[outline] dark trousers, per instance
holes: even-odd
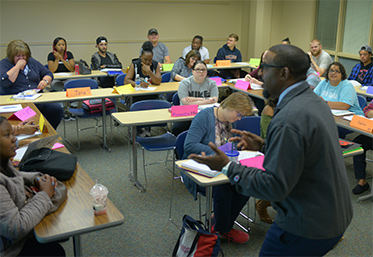
[[[318,240],[308,239],[304,237],[294,235],[281,229],[276,223],[273,223],[267,233],[260,252],[258,256],[323,256],[335,246],[343,235],[340,235],[334,238],[328,239],[322,239]]]
[[[223,234],[229,232],[232,228],[237,217],[244,206],[249,199],[249,197],[239,194],[235,189],[235,187],[229,184],[222,184],[224,185],[214,186],[212,192],[213,202],[214,216],[215,226],[215,230]],[[205,195],[205,188],[203,187],[197,186],[197,190]]]
[[[63,115],[63,109],[59,103],[49,103],[47,104],[36,104],[36,106],[48,121],[54,129],[58,129],[57,128],[62,119]]]
[[[353,159],[355,178],[359,180],[361,179],[365,179],[366,177],[366,152],[369,150],[373,150],[373,139],[363,135],[358,135],[353,141],[362,145],[362,147],[364,150],[363,154],[354,156]]]
[[[42,244],[44,243],[39,243],[34,236],[31,236],[26,242],[21,252],[18,256],[66,256],[63,247],[59,244],[55,242],[48,243]]]

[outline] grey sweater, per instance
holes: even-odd
[[[228,174],[231,183],[235,185],[238,192],[261,199],[270,200],[277,211],[275,221],[280,228],[293,234],[311,239],[327,239],[339,236],[345,231],[352,218],[353,214],[345,166],[338,139],[337,128],[333,117],[327,104],[310,89],[308,84],[304,82],[286,94],[280,103],[276,108],[274,116],[268,128],[266,143],[266,148],[264,164],[265,172],[259,169],[246,167],[233,163],[229,164]]]
[[[41,173],[33,172],[20,172],[15,169],[9,160],[9,168],[13,171],[16,176],[14,177],[9,177],[0,172],[0,222],[1,220],[0,231],[1,240],[0,242],[1,256],[15,256],[19,254],[22,249],[25,242],[35,226],[41,221],[53,206],[51,199],[46,192],[42,191],[38,192],[26,204],[26,198],[24,185],[32,185],[36,177],[42,175]]]

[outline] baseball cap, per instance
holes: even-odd
[[[372,48],[368,45],[364,45],[360,48],[359,52],[362,50],[364,50],[372,54]]]
[[[154,33],[158,34],[158,33],[157,29],[153,28],[148,31],[148,35],[150,35]]]
[[[96,41],[96,45],[97,45],[101,42],[106,41],[104,42],[108,42],[106,37],[102,36],[101,36],[97,38]]]

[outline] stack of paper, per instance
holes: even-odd
[[[188,160],[186,161],[181,163],[181,166],[182,168],[194,173],[208,177],[214,177],[222,173],[220,172],[215,170],[211,170],[207,165],[203,164],[201,164],[193,160]]]

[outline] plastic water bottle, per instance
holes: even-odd
[[[136,83],[135,88],[136,91],[139,91],[141,87],[140,85],[141,81],[140,76],[139,74],[136,74],[135,83]]]

